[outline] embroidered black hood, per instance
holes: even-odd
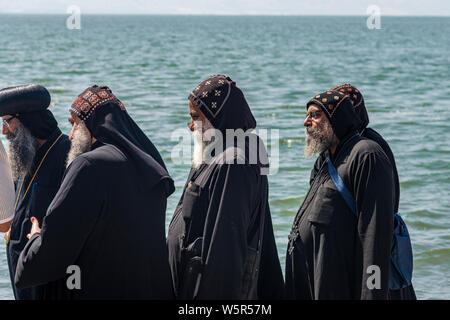
[[[343,140],[348,135],[356,131],[360,126],[361,121],[356,114],[353,106],[348,95],[344,94],[343,92],[331,90],[318,94],[307,103],[306,108],[308,109],[312,104],[319,106],[324,112],[329,120],[335,134],[339,140]]]
[[[231,80],[231,78],[224,75],[213,75],[203,81],[193,90],[189,96],[189,100],[202,111],[202,112],[211,123],[215,129],[219,130],[224,133],[226,129],[242,129],[245,131],[256,128],[256,122],[242,91],[237,87],[235,82]]]
[[[369,123],[369,119],[367,110],[365,106],[364,99],[362,93],[355,87],[350,84],[342,84],[331,89],[332,90],[338,91],[348,95],[352,103],[356,113],[361,120],[361,124],[357,131],[362,132],[366,128]]]
[[[154,145],[128,114],[123,104],[116,97],[108,87],[95,85],[88,88],[78,96],[70,108],[71,112],[82,119],[93,136],[102,143],[113,145],[123,152],[134,164],[135,167],[141,175],[143,184],[152,186],[162,181],[164,182],[167,196],[173,193],[175,189],[173,181],[168,172],[162,158]]]

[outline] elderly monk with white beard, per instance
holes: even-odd
[[[189,96],[190,129],[194,137],[194,144],[193,164],[182,195],[169,227],[168,239],[169,257],[175,293],[178,299],[274,299],[283,297],[283,279],[275,242],[268,200],[268,162],[266,149],[259,137],[249,131],[256,127],[256,122],[242,92],[228,76],[216,75],[207,78],[196,87]],[[242,139],[240,144],[226,134],[228,130],[248,133],[248,140]]]
[[[43,87],[38,85],[25,85],[0,90],[0,112],[3,122],[2,132],[8,140],[9,158],[16,189],[13,207],[14,215],[10,229],[5,235],[9,270],[15,298],[19,300],[36,300],[45,299],[48,292],[49,286],[37,286],[24,289],[17,288],[13,283],[19,256],[28,241],[26,236],[31,227],[30,217],[34,216],[41,224],[43,218],[61,183],[65,168],[65,163],[70,144],[68,137],[62,134],[52,113],[48,108],[51,100],[49,92]]]
[[[305,156],[310,157],[316,154],[326,152],[326,159],[316,173],[306,196],[295,218],[290,236],[286,258],[286,290],[289,299],[387,299],[389,274],[391,241],[393,236],[394,186],[393,171],[390,161],[379,145],[374,141],[361,137],[357,131],[360,125],[360,121],[348,96],[342,92],[330,90],[317,95],[307,103],[307,116],[304,122],[306,134]],[[339,191],[331,176],[335,168],[343,184],[353,196],[356,201],[352,203],[355,213]],[[375,272],[378,279],[374,283],[370,278]]]
[[[108,87],[91,86],[79,95],[70,108],[70,121],[73,127],[70,136],[73,145],[68,157],[68,166],[61,186],[46,214],[41,229],[35,218],[29,235],[30,239],[20,256],[15,282],[18,287],[26,287],[55,281],[52,299],[173,299],[165,233],[165,214],[167,198],[174,190],[173,182],[157,149],[127,113],[125,108]],[[78,280],[70,278],[77,271]]]

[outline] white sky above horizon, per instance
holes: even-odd
[[[406,16],[450,16],[450,0],[444,0],[308,0],[182,0],[46,0],[0,0],[0,13],[49,14],[66,14],[69,6],[74,5],[79,6],[81,13],[92,14],[204,14],[237,15],[241,14],[252,15],[358,15],[362,16],[367,15],[366,10],[371,5],[377,5],[380,9],[382,15]]]

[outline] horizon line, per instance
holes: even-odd
[[[222,17],[231,16],[249,16],[282,17],[368,17],[368,15],[350,14],[279,14],[265,14],[261,13],[255,14],[247,13],[249,14],[240,14],[226,13],[222,14],[218,13],[82,13],[82,15],[97,16],[224,16]],[[42,13],[20,12],[0,12],[0,15],[41,15],[64,16],[70,15],[70,13]],[[438,15],[434,14],[426,15],[390,14],[381,14],[382,17],[427,17],[446,18],[450,17],[450,15]]]

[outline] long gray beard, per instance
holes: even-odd
[[[318,153],[320,153],[328,149],[336,143],[337,141],[336,137],[333,132],[331,125],[327,121],[322,127],[317,129],[313,129],[312,127],[308,127],[305,129],[306,141],[304,150],[304,154],[305,158],[309,158]]]
[[[37,150],[38,148],[38,144],[35,138],[31,135],[30,131],[21,123],[19,121],[13,133],[10,133],[6,136],[9,143],[8,150],[9,158],[11,166],[12,175],[14,180],[18,180],[21,176],[29,173]]]
[[[203,128],[199,127],[195,128],[193,133],[192,133],[194,141],[194,148],[192,156],[192,164],[194,169],[198,169],[205,161],[205,155],[206,147],[209,145],[210,141],[207,141],[203,140],[203,135],[202,130],[206,131],[213,128],[212,124],[207,120],[203,122]]]
[[[90,134],[87,128],[84,123],[85,122],[80,122],[77,127],[73,134],[70,150],[68,154],[66,164],[66,168],[72,163],[75,158],[82,154],[91,150],[92,146],[92,139]]]

